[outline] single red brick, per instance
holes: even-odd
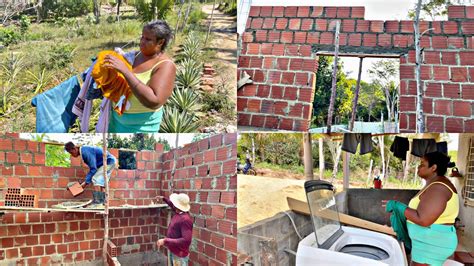
[[[259,16],[261,17],[265,17],[272,16],[272,7],[270,6],[263,6],[260,8],[260,12]]]
[[[424,63],[427,64],[440,64],[440,52],[436,51],[425,51],[423,54]]]
[[[295,6],[287,6],[289,7],[285,7],[285,17],[296,17],[297,15],[297,7]]]
[[[412,21],[400,21],[401,27],[401,28],[400,32],[405,33],[414,33],[414,22]],[[412,35],[411,37],[413,38]]]
[[[414,77],[415,67],[410,65],[400,65],[400,79],[414,79]]]
[[[281,30],[287,29],[286,28],[288,24],[288,19],[286,18],[278,18],[276,21],[276,23],[275,28]]]
[[[465,6],[448,6],[448,20],[453,19],[460,18],[464,18],[466,17],[465,12]]]
[[[442,97],[442,91],[441,87],[442,83],[431,83],[431,82],[426,84],[426,88],[425,95],[429,97]]]
[[[267,40],[267,31],[265,30],[257,30],[255,34],[255,40],[258,42],[266,42]]]
[[[400,96],[400,111],[402,112],[406,112],[415,111],[416,109],[416,98],[414,97],[410,97]]]
[[[294,87],[286,87],[284,91],[284,98],[288,100],[292,100],[293,101],[297,99],[297,95],[298,89]]]
[[[464,38],[462,37],[448,37],[448,48],[464,48]]]
[[[467,82],[468,80],[468,69],[465,67],[452,67],[450,68],[451,72],[451,81],[456,82]]]
[[[351,46],[360,46],[361,44],[362,39],[362,35],[358,33],[354,34],[350,34],[349,36],[349,39],[348,44]]]
[[[247,46],[247,54],[259,54],[260,52],[260,44],[254,43],[249,43]]]
[[[342,32],[354,32],[355,28],[355,23],[356,21],[352,19],[345,19],[343,20],[342,21],[342,28],[341,26]]]
[[[441,54],[441,58],[442,64],[451,65],[456,65],[457,63],[456,57],[456,53],[454,52],[442,52]]]
[[[306,31],[311,30],[313,29],[314,19],[302,19],[301,28],[301,30],[305,30]]]
[[[19,157],[18,153],[14,152],[7,152],[6,155],[6,162],[8,163],[15,164],[19,162]]]
[[[421,71],[420,75],[422,80],[430,80],[433,78],[431,77],[432,67],[429,65],[421,65]]]
[[[390,34],[378,34],[378,46],[387,47],[393,46],[392,45],[392,35]]]
[[[291,72],[284,72],[282,73],[281,82],[283,84],[294,84],[295,80],[295,73]]]
[[[316,30],[321,31],[325,31],[327,30],[328,22],[326,19],[316,19],[315,22],[316,26]]]
[[[383,21],[373,20],[375,21],[370,21],[370,31],[373,32],[380,33],[384,32],[384,21]]]
[[[310,17],[319,17],[323,15],[323,11],[324,11],[323,7],[311,7],[312,11],[311,12]]]
[[[350,18],[350,15],[351,11],[350,7],[338,7],[337,10],[337,17],[340,18]]]
[[[298,6],[297,16],[300,17],[308,17],[309,15],[310,7],[306,6],[300,6],[299,8]]]
[[[453,113],[453,102],[450,100],[437,100],[433,103],[435,104],[435,108],[434,110],[435,114],[442,115],[452,115]]]
[[[446,132],[455,133],[460,133],[464,132],[464,119],[460,118],[446,118]]]
[[[461,22],[461,32],[464,34],[474,34],[474,21],[465,21]]]
[[[408,47],[412,45],[413,45],[414,41],[411,35],[405,35],[397,34],[393,36],[393,46],[396,47]]]
[[[433,114],[433,102],[432,98],[423,98],[423,110],[424,114]]]
[[[444,21],[442,22],[443,28],[445,30],[443,30],[445,34],[457,34],[459,30],[458,22],[454,21]]]
[[[461,93],[460,92],[460,85],[456,83],[457,84],[452,84],[444,83],[443,86],[443,96],[447,98],[460,98]]]
[[[263,19],[261,18],[252,18],[251,27],[253,29],[261,29],[263,25]]]
[[[398,21],[386,21],[384,26],[385,30],[385,32],[390,33],[398,33],[400,28],[400,22]]]
[[[277,6],[273,7],[272,13],[272,17],[283,17],[284,13],[284,7],[280,6]]]
[[[260,6],[251,6],[249,12],[249,16],[252,17],[258,17],[260,14]]]
[[[276,117],[267,116],[265,120],[265,122],[264,127],[267,128],[278,128],[278,118]]]
[[[471,117],[471,102],[463,101],[455,101],[453,102],[454,110],[454,116],[458,116]]]
[[[287,115],[287,111],[288,103],[286,102],[274,102],[274,113],[280,115]]]
[[[444,124],[444,120],[443,117],[435,116],[426,116],[426,128],[427,132],[445,132]]]
[[[284,88],[280,86],[272,86],[271,89],[271,98],[276,99],[282,99],[283,97],[283,92]]]
[[[433,71],[434,79],[437,80],[449,80],[449,67],[439,66],[433,66]]]
[[[359,32],[369,32],[370,25],[370,21],[361,20],[357,20],[356,31]]]
[[[320,34],[320,44],[329,44],[327,45],[333,44],[334,40],[333,41],[334,35],[334,34],[330,32],[324,32]]]
[[[304,102],[310,102],[312,101],[313,91],[311,88],[300,88],[299,91],[299,95],[298,100]]]
[[[446,36],[433,36],[432,39],[432,47],[436,49],[446,49],[448,47],[448,43],[447,38]]]
[[[337,7],[325,7],[325,17],[330,18],[336,18],[337,16]]]
[[[365,13],[365,7],[361,6],[363,7],[352,7],[351,10],[351,18],[362,18],[363,20]]]
[[[301,19],[290,19],[289,22],[289,26],[288,28],[292,30],[299,30],[301,25]]]
[[[298,43],[305,44],[306,42],[306,34],[308,33],[304,32],[295,32],[294,39],[294,43]]]
[[[294,120],[292,119],[282,118],[280,122],[280,129],[287,130],[293,130],[293,124]]]
[[[460,53],[459,51],[459,56],[461,65],[470,65],[470,66],[474,65],[474,52],[468,51],[461,51]]]
[[[293,32],[282,32],[281,35],[281,40],[280,38],[281,43],[292,43],[293,41]]]

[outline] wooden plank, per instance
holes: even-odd
[[[338,220],[342,223],[378,232],[391,235],[396,236],[396,234],[393,229],[393,228],[375,223],[362,219],[356,217],[341,213],[339,213],[339,220],[337,217],[337,212],[329,210],[325,210],[317,214],[321,217],[333,220]],[[290,209],[298,213],[309,215],[311,214],[308,206],[307,202],[301,201],[287,196],[288,207],[289,205]]]
[[[97,209],[77,208],[79,209],[72,208],[68,209],[50,208],[34,208],[20,207],[4,206],[0,206],[0,210],[23,211],[29,211],[48,212],[52,212],[56,211],[61,212],[89,212],[102,214],[104,213],[103,209]],[[160,208],[164,208],[167,207],[167,204],[156,204],[154,205],[133,205],[121,206],[109,207],[109,210],[115,210],[136,209]]]

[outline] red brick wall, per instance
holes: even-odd
[[[415,132],[415,94],[416,88],[414,76],[414,30],[412,21],[374,21],[364,20],[364,7],[258,7],[252,6],[250,12],[246,32],[242,35],[243,44],[238,69],[239,78],[245,70],[255,82],[238,92],[238,125],[295,130],[307,130],[311,116],[312,91],[310,85],[312,81],[311,74],[317,70],[317,52],[333,52],[334,26],[336,20],[341,20],[340,50],[343,53],[383,54],[400,55],[400,129],[404,132]],[[434,29],[425,34],[421,41],[421,45],[424,49],[422,72],[423,86],[425,90],[424,101],[425,122],[429,132],[466,132],[474,130],[474,119],[471,119],[474,102],[474,59],[473,35],[474,31],[474,6],[450,6],[448,21],[420,22],[421,32],[430,28]],[[295,106],[301,105],[303,112],[294,111]]]
[[[191,261],[196,264],[207,262],[226,264],[228,259],[223,260],[222,253],[234,260],[236,245],[236,179],[235,175],[236,141],[236,134],[214,136],[173,152],[182,154],[178,162],[178,170],[174,181],[176,189],[189,193],[193,202],[191,213],[195,219],[194,246]],[[66,263],[76,263],[82,261],[101,260],[104,229],[102,215],[86,213],[61,213],[15,212],[0,216],[0,259],[29,262],[33,264]],[[67,183],[84,177],[89,169],[78,159],[73,157],[70,168],[45,167],[45,144],[19,139],[17,134],[0,135],[0,205],[4,205],[4,195],[7,187],[18,186],[39,196],[39,207],[49,207],[60,202],[73,198],[65,188]],[[137,170],[122,170],[114,171],[110,183],[110,202],[114,207],[125,203],[137,205],[148,204],[154,197],[161,194],[169,195],[168,185],[172,152],[163,154],[163,147],[157,144],[156,151],[147,151],[137,152]],[[168,210],[152,209],[139,210],[114,210],[110,212],[110,238],[117,247],[119,256],[134,253],[152,251],[158,238],[158,232],[162,237],[166,232]],[[217,227],[200,228],[206,212],[199,208],[201,201],[195,198],[214,191],[223,195],[219,202],[213,202],[207,207],[225,211],[224,216],[218,212],[215,220]],[[222,165],[220,172],[214,170],[209,173],[197,170],[212,161],[211,165]],[[206,251],[214,247],[216,255],[211,258],[201,255]],[[91,187],[76,198],[91,198]],[[212,241],[208,241],[206,233],[201,233],[201,229],[213,235]],[[216,181],[219,185],[208,187],[207,181]],[[184,172],[192,174],[192,168],[196,169],[196,175],[182,176]],[[111,153],[118,157],[118,150],[110,149]],[[224,179],[225,187],[221,186]],[[164,181],[159,179],[168,178]]]
[[[181,149],[172,151],[163,155],[163,171],[160,175],[161,189],[167,197],[170,193],[170,188],[173,183],[175,193],[185,193],[189,195],[192,203],[190,213],[194,218],[193,243],[191,247],[190,259],[193,264],[206,265],[236,265],[237,241],[237,210],[236,206],[237,194],[236,160],[237,152],[236,142],[237,134],[221,134],[187,145]],[[167,213],[160,215],[161,223],[160,233],[165,235]],[[175,176],[172,180],[173,157],[174,153],[178,154]]]

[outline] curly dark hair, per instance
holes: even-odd
[[[433,152],[425,154],[423,157],[428,163],[430,167],[434,165],[437,165],[437,169],[436,171],[439,176],[444,176],[447,171],[447,168],[455,167],[455,163],[450,161],[450,157],[443,153],[436,151],[438,152]]]

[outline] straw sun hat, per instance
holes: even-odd
[[[170,195],[170,200],[176,208],[177,208],[182,211],[186,212],[190,210],[190,201],[189,196],[183,193],[178,194],[174,193]]]

